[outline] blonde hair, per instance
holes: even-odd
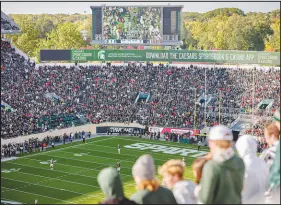
[[[142,190],[146,189],[151,192],[156,191],[157,191],[158,187],[159,189],[160,183],[155,179],[151,180],[143,180],[139,182],[141,183],[137,184],[137,188],[138,190]]]
[[[228,140],[213,140],[213,143],[218,147],[222,149],[226,149],[230,147],[232,147],[232,141]]]
[[[192,165],[192,169],[195,173],[196,171],[196,178],[195,180],[196,184],[199,184],[202,176],[202,173],[204,165],[210,158],[211,157],[200,157],[202,158],[198,158],[195,160],[194,161]]]
[[[180,179],[183,179],[184,173],[184,167],[181,161],[180,160],[176,160],[173,159],[169,160],[165,163],[164,163],[162,167],[159,167],[158,171],[159,175],[164,175],[164,173],[167,173],[171,175],[178,175]]]
[[[269,136],[273,135],[275,139],[279,139],[280,135],[280,132],[278,128],[275,124],[276,123],[269,123],[271,124],[266,124],[264,127],[267,132]]]

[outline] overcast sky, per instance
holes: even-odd
[[[170,2],[165,2],[161,1],[157,2],[136,2],[138,1],[130,2],[105,2],[107,1],[99,2],[37,2],[13,2],[1,2],[1,9],[4,13],[9,14],[15,13],[18,14],[36,14],[47,13],[51,14],[62,13],[70,14],[77,13],[84,13],[85,10],[89,15],[91,12],[90,5],[100,6],[101,4],[112,5],[166,5]],[[173,1],[169,4],[174,5],[184,5],[183,11],[196,12],[206,12],[215,9],[220,8],[233,7],[238,8],[246,12],[268,12],[276,9],[280,9],[280,2],[232,2],[177,2]]]

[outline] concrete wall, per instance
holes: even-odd
[[[48,131],[43,133],[27,135],[28,136],[20,136],[15,138],[7,139],[1,139],[1,144],[16,143],[21,143],[31,138],[35,138],[42,139],[46,137],[47,136],[55,136],[62,135],[65,133],[69,134],[69,133],[73,132],[72,133],[85,131],[86,132],[91,132],[92,134],[96,134],[96,127],[110,126],[125,127],[132,127],[145,128],[145,127],[137,123],[123,124],[125,123],[116,123],[104,122],[106,123],[94,124],[88,124],[80,126],[62,129],[58,130]]]

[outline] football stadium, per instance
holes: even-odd
[[[193,13],[194,8],[186,8],[186,3],[152,4],[140,2],[123,3],[89,2],[88,6],[79,6],[85,11],[71,14],[64,13],[62,2],[44,2],[44,6],[50,3],[58,12],[48,13],[34,9],[32,14],[16,13],[28,7],[26,2],[18,3],[16,11],[8,10],[17,5],[6,1],[1,12],[1,204],[237,204],[280,204],[280,9],[272,3],[274,9],[250,12],[237,8],[221,8],[205,11],[199,10]],[[254,8],[262,2],[248,2],[248,7]],[[65,7],[70,6],[75,10],[75,4],[70,3]]]

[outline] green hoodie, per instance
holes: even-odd
[[[212,159],[207,162],[204,166],[203,170],[202,177],[200,184],[201,189],[198,196],[199,203],[210,204],[241,204],[241,194],[243,187],[243,182],[245,170],[245,166],[243,160],[235,155],[229,159],[225,161],[219,162]]]
[[[138,204],[177,204],[177,203],[171,190],[168,189],[161,186],[159,186],[159,187],[156,191],[152,192],[151,192],[146,189],[137,191],[130,199],[134,201]]]
[[[120,198],[124,198],[124,194],[122,184],[119,173],[117,171],[115,168],[109,167],[109,168],[102,169],[98,175],[97,179],[100,186],[100,187],[105,195],[106,199]]]

